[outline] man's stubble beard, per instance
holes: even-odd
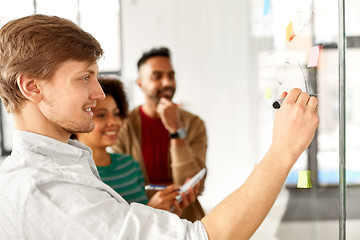
[[[89,121],[91,122],[82,122],[82,123],[71,121],[63,121],[61,120],[57,122],[51,121],[51,122],[55,128],[59,129],[59,131],[61,131],[66,132],[70,134],[83,133],[87,133],[91,132],[94,128],[95,126],[92,120]]]
[[[173,97],[175,94],[176,89],[173,87],[166,87],[160,90],[157,90],[156,94],[155,95],[151,95],[150,98],[157,106],[161,98],[163,98],[163,97],[171,101],[172,101]],[[162,94],[162,92],[169,91],[169,89],[172,93],[171,96],[161,96]]]
[[[56,110],[56,106],[53,99],[51,99],[46,103],[48,104],[50,108],[46,118],[47,118],[52,126],[60,132],[65,132],[70,134],[81,133],[86,133],[91,132],[94,128],[95,127],[94,123],[92,119],[84,119],[81,121],[77,121],[66,119],[58,114]]]

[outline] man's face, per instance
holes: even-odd
[[[68,60],[62,64],[51,79],[44,80],[40,80],[41,88],[43,92],[43,98],[39,105],[41,111],[52,127],[61,134],[71,134],[79,132],[89,132],[93,130],[94,124],[92,120],[93,114],[92,110],[96,105],[97,100],[104,99],[105,96],[97,80],[98,66],[96,63],[81,62],[72,60]]]
[[[160,98],[164,97],[171,100],[175,94],[176,86],[175,77],[175,73],[173,69],[169,58],[160,56],[149,58],[140,68],[139,71],[140,76],[138,80],[139,85],[145,94],[146,98],[153,101],[158,104]]]

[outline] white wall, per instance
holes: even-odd
[[[204,193],[200,200],[207,211],[211,209],[232,191],[242,184],[258,160],[256,150],[256,138],[257,134],[256,119],[256,77],[252,68],[254,59],[251,55],[249,12],[248,1],[228,0],[220,1],[214,0],[122,0],[123,54],[124,58],[123,67],[123,79],[126,83],[130,97],[131,107],[142,103],[142,95],[135,83],[137,76],[136,63],[142,52],[156,46],[166,45],[172,50],[174,68],[176,72],[178,88],[175,101],[183,103],[184,108],[200,116],[206,122],[208,138],[207,166],[209,170]]]

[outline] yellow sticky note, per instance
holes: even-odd
[[[297,186],[297,188],[312,188],[310,177],[310,173],[312,173],[308,170],[304,170],[306,171],[299,171],[298,181]]]
[[[267,87],[265,91],[265,99],[270,99],[272,97],[271,92],[271,88],[269,87]]]
[[[295,36],[294,31],[293,33],[293,29],[292,22],[290,22],[286,29],[286,40],[291,41]]]

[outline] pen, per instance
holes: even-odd
[[[278,100],[274,101],[272,105],[274,109],[279,109],[285,98],[279,98],[281,99],[276,99]],[[316,97],[317,97],[317,94],[311,94],[308,96],[313,97],[311,96]]]
[[[162,185],[155,185],[149,184],[151,185],[146,185],[145,188],[145,190],[162,190],[166,188],[168,186]]]

